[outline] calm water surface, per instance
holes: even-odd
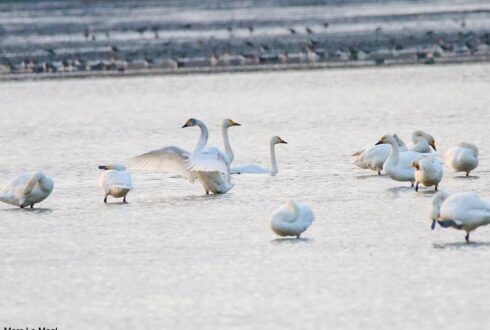
[[[464,244],[464,233],[438,228],[432,233],[428,216],[433,192],[426,189],[416,193],[405,185],[352,166],[350,154],[367,144],[375,143],[383,133],[397,133],[408,142],[412,130],[422,129],[434,134],[439,149],[443,151],[465,139],[480,146],[481,165],[470,179],[446,171],[440,188],[450,191],[474,191],[489,199],[490,156],[490,65],[458,66],[239,74],[195,76],[4,83],[0,85],[1,112],[0,125],[1,156],[0,183],[23,171],[41,169],[57,182],[51,197],[34,210],[21,210],[0,204],[0,326],[56,326],[60,329],[85,329],[96,324],[98,329],[132,328],[225,329],[411,328],[480,329],[490,323],[490,228],[481,228],[471,235],[475,244]],[[196,128],[180,129],[188,117],[197,117],[210,125],[210,145],[222,146],[219,126],[222,119],[229,117],[243,125],[229,130],[236,156],[235,164],[254,163],[268,165],[268,140],[277,134],[290,143],[277,148],[280,171],[276,177],[245,175],[232,178],[236,186],[226,195],[204,196],[202,186],[162,173],[133,173],[135,189],[128,197],[128,206],[113,200],[106,206],[96,184],[99,164],[120,161],[149,150],[171,144],[192,149],[199,135]],[[317,219],[301,240],[277,239],[268,227],[271,212],[289,198],[309,203]]]

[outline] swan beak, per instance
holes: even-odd
[[[431,229],[434,230],[436,225],[436,221],[434,220],[432,220]]]
[[[437,151],[435,143],[435,141],[432,141],[430,144],[431,147],[436,151]]]
[[[376,145],[383,144],[384,143],[382,139],[380,140],[376,143],[374,144]]]
[[[279,143],[285,144],[289,144],[288,143],[280,138],[279,139]]]
[[[195,124],[193,119],[189,119],[182,127],[182,128],[191,127],[189,126],[194,126]]]
[[[97,169],[106,170],[107,170],[107,166],[101,165],[97,167],[99,168]]]
[[[232,120],[230,120],[231,124],[231,126],[241,126],[241,124],[236,122]]]

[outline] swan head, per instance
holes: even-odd
[[[447,192],[443,191],[439,191],[434,197],[434,198],[432,202],[432,209],[430,215],[430,220],[432,221],[431,228],[433,230],[434,230],[436,223],[436,222],[439,218],[440,214],[440,209],[443,202],[448,198],[450,194]]]
[[[381,138],[375,145],[384,144],[397,144],[395,139],[391,135],[387,134],[382,137]]]
[[[236,126],[240,126],[242,125],[236,122],[231,119],[224,119],[222,125],[222,126],[227,128],[229,127]]]
[[[186,123],[181,127],[183,128],[195,126],[197,126],[198,120],[193,118],[191,118],[186,121]]]
[[[412,161],[411,166],[417,170],[421,169],[420,168],[419,163],[419,159]]]
[[[413,132],[412,137],[412,141],[415,143],[419,142],[421,140],[426,140],[431,147],[436,151],[437,151],[434,137],[430,134],[420,130],[417,130]]]
[[[283,140],[283,139],[278,136],[273,136],[271,139],[271,144],[287,144],[287,142]]]
[[[112,164],[108,165],[99,165],[98,168],[102,170],[111,170],[122,171],[126,170],[125,166],[124,165],[116,164]]]

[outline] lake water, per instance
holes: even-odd
[[[490,322],[490,228],[480,228],[471,235],[474,244],[464,244],[464,232],[438,228],[431,232],[428,218],[433,192],[425,187],[417,194],[405,184],[353,167],[350,154],[387,133],[397,133],[408,142],[412,130],[421,129],[431,133],[442,152],[464,140],[480,146],[480,166],[469,179],[447,171],[439,188],[453,192],[475,191],[488,200],[490,169],[490,92],[490,65],[476,65],[209,75],[193,76],[0,83],[1,114],[0,123],[1,158],[0,182],[5,183],[16,174],[38,169],[53,177],[56,186],[51,196],[34,210],[23,210],[0,204],[0,326],[25,327],[49,326],[64,329],[166,328],[171,329],[283,329],[356,328],[481,329]],[[279,135],[290,144],[277,146],[279,173],[276,177],[245,175],[232,177],[235,187],[226,195],[206,196],[200,184],[158,173],[133,173],[134,187],[125,206],[112,198],[106,206],[96,183],[99,164],[120,161],[166,144],[192,149],[198,137],[198,128],[180,129],[188,117],[199,118],[210,125],[210,145],[222,146],[219,126],[222,119],[229,117],[243,125],[229,130],[236,164],[253,163],[268,165],[268,141],[272,135]],[[277,239],[268,226],[271,213],[289,198],[309,204],[317,219],[301,239]]]

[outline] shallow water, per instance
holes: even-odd
[[[474,191],[489,200],[490,149],[488,142],[490,65],[418,67],[166,77],[1,83],[0,140],[2,144],[0,182],[5,182],[19,172],[38,169],[53,177],[56,185],[51,197],[33,210],[21,210],[0,204],[0,326],[56,326],[60,329],[83,329],[96,324],[98,329],[131,328],[215,329],[290,328],[414,328],[479,329],[490,322],[489,279],[490,228],[481,228],[471,234],[474,243],[465,245],[463,232],[438,228],[432,233],[428,216],[433,192],[426,188],[417,194],[405,185],[352,166],[350,154],[367,144],[376,142],[383,133],[396,132],[408,142],[411,131],[419,128],[434,134],[438,148],[443,151],[465,139],[480,146],[481,165],[470,179],[446,171],[440,188],[450,191]],[[191,149],[199,134],[195,128],[180,129],[187,117],[196,117],[210,124],[210,145],[221,145],[219,122],[228,116],[243,125],[229,131],[236,156],[235,164],[254,163],[268,164],[268,139],[277,134],[290,143],[277,148],[280,171],[276,177],[244,175],[232,178],[236,186],[226,195],[204,197],[202,187],[165,174],[133,173],[135,190],[128,195],[128,206],[111,199],[106,206],[96,184],[98,164],[123,160],[149,150],[171,144]],[[277,238],[269,228],[269,215],[289,197],[310,204],[317,219],[301,240]]]

